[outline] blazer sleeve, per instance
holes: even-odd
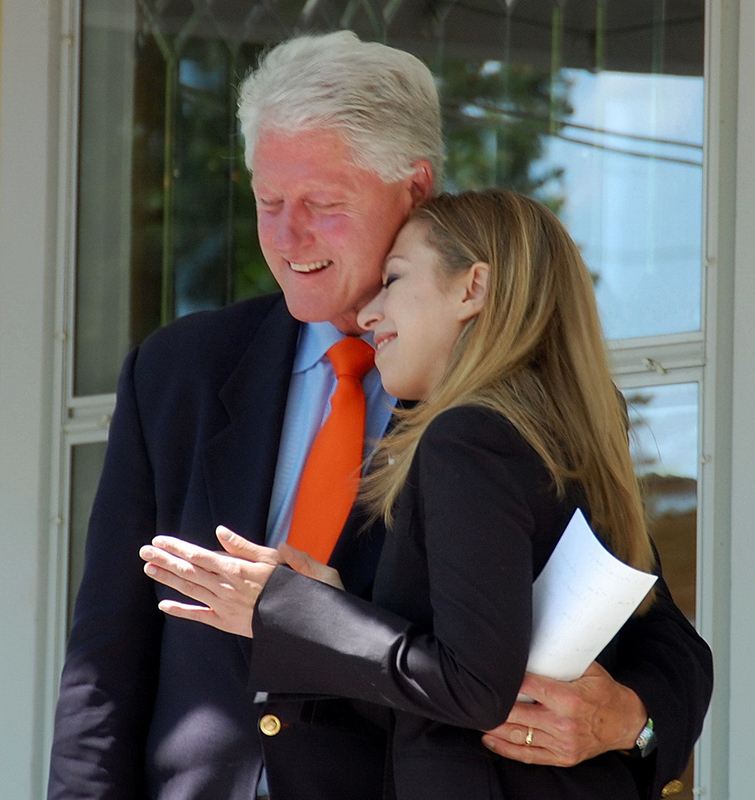
[[[104,468],[93,508],[87,542],[83,580],[76,604],[56,715],[49,781],[48,797],[133,798],[143,795],[144,750],[157,679],[159,646],[162,624],[153,589],[143,573],[138,551],[155,533],[154,481],[141,430],[134,390],[133,374],[136,352],[127,358],[121,375]]]
[[[658,745],[652,757],[634,762],[635,771],[647,788],[647,797],[657,800],[667,782],[679,777],[686,767],[701,732],[713,689],[713,663],[710,649],[675,604],[662,575],[656,583],[656,601],[645,615],[631,618],[621,631],[615,668],[611,670],[614,678],[629,687],[640,697],[654,723]]]
[[[518,455],[509,444],[510,429],[502,425],[491,427],[489,416],[476,412],[458,426],[440,417],[430,425],[420,443],[412,474],[422,488],[417,506],[426,552],[432,623],[432,631],[414,624],[392,612],[279,567],[264,590],[254,614],[253,682],[273,692],[315,692],[371,701],[445,723],[476,729],[490,728],[506,719],[522,680],[530,640],[533,519],[522,484],[527,479]]]

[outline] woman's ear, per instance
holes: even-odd
[[[464,293],[459,308],[459,320],[465,322],[479,314],[484,304],[487,295],[490,272],[490,265],[484,262],[476,262],[469,267],[464,276],[463,285]]]

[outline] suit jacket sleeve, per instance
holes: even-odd
[[[143,795],[144,752],[157,677],[161,616],[157,609],[154,590],[145,579],[138,554],[139,547],[150,540],[155,531],[153,478],[141,430],[134,391],[133,372],[137,353],[132,353],[123,367],[102,479],[94,504],[87,543],[83,581],[77,600],[57,711],[50,773],[49,798],[70,797],[73,790],[88,798],[135,798]]]
[[[713,684],[713,663],[710,649],[675,604],[662,576],[656,584],[657,599],[646,615],[630,618],[619,636],[616,667],[611,670],[615,679],[631,688],[640,697],[654,722],[658,743],[657,751],[650,757],[634,764],[636,772],[647,787],[648,797],[657,800],[667,782],[679,777],[688,763],[695,743],[700,735],[711,696]]]
[[[262,595],[254,616],[253,681],[271,691],[310,691],[367,700],[454,725],[480,729],[491,727],[506,718],[521,682],[527,657],[531,623],[532,543],[534,524],[526,489],[530,452],[504,420],[491,427],[489,412],[443,414],[433,422],[421,441],[406,494],[412,505],[415,523],[410,530],[396,531],[395,536],[420,536],[426,553],[432,623],[431,628],[278,567]]]

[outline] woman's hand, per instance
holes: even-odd
[[[290,567],[301,574],[337,588],[343,590],[344,586],[340,578],[338,571],[316,560],[305,552],[294,548],[286,543],[282,543],[279,547],[280,556]]]
[[[284,562],[277,550],[252,543],[220,525],[215,533],[226,552],[214,552],[170,536],[156,536],[151,545],[141,547],[140,557],[147,562],[144,569],[147,575],[157,581],[204,605],[195,605],[169,600],[160,601],[159,608],[164,612],[176,617],[200,622],[230,633],[252,637],[252,615],[258,598],[275,567]]]

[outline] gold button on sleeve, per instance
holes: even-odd
[[[683,785],[682,781],[678,780],[672,780],[663,787],[661,795],[664,798],[680,793],[683,789]]]
[[[272,714],[266,714],[260,718],[259,727],[262,733],[267,736],[276,736],[280,731],[282,726],[279,718]]]

